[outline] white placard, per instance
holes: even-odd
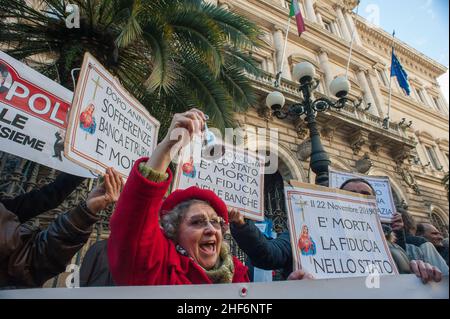
[[[89,171],[67,159],[64,155],[64,141],[67,125],[67,117],[72,99],[73,93],[60,85],[6,54],[0,50],[0,150],[70,174],[86,177],[95,177]]]
[[[292,187],[285,187],[285,193],[295,269],[302,269],[314,275],[316,279],[340,278],[366,276],[377,271],[379,275],[393,275],[398,273],[385,239],[377,211],[375,197],[362,195],[339,190],[291,181]]]
[[[103,66],[88,53],[86,52],[78,82],[69,121],[68,132],[65,142],[65,153],[67,157],[83,166],[101,174],[105,172],[106,167],[114,167],[123,177],[127,178],[135,161],[141,157],[150,156],[156,146],[160,123],[148,113],[146,109],[121,86],[118,80],[111,75]]]
[[[208,189],[213,191],[225,202],[229,209],[236,208],[247,218],[258,221],[264,221],[264,197],[263,193],[264,181],[264,160],[258,157],[257,155],[246,150],[226,146],[224,155],[219,158],[210,160],[203,158],[197,163],[194,163],[192,159],[185,161],[180,161],[177,167],[174,183],[173,190],[180,189],[185,189],[191,186],[196,186],[203,189]]]
[[[137,286],[131,287],[81,287],[76,289],[58,288],[44,288],[0,290],[0,299],[147,299],[179,299],[178,304],[183,305],[191,299],[202,299],[206,300],[219,299],[233,299],[235,303],[240,303],[241,307],[248,306],[248,300],[255,304],[257,299],[263,300],[266,306],[269,299],[380,299],[449,299],[449,277],[445,275],[439,283],[431,282],[424,284],[415,274],[381,277],[374,284],[369,286],[367,278],[356,278],[317,280],[300,280],[278,281],[267,283],[241,283],[204,285]],[[211,313],[218,313],[223,309],[218,307]],[[240,294],[243,288],[247,289],[247,295]]]
[[[339,188],[346,181],[353,178],[361,178],[366,180],[374,189],[376,193],[378,212],[380,216],[381,221],[387,223],[391,222],[393,217],[396,212],[396,209],[392,193],[389,177],[385,176],[370,176],[359,174],[353,173],[341,172],[334,170],[330,167],[329,174],[329,187],[334,188]]]

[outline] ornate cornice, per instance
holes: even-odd
[[[361,150],[363,145],[367,145],[369,142],[369,132],[368,132],[364,130],[357,130],[357,131],[349,136],[349,140],[350,146],[353,151],[354,155],[358,155]]]
[[[397,165],[397,167],[402,167],[404,163],[404,161],[408,159],[412,156],[412,150],[414,149],[406,145],[402,145],[401,147],[398,147],[394,149],[393,148],[391,153],[393,158]]]
[[[448,151],[449,149],[449,139],[439,138],[435,140],[435,142],[438,146],[440,150]]]
[[[330,50],[326,48],[322,47],[319,47],[317,51],[318,54],[320,55],[324,53],[328,56],[330,52]]]
[[[423,71],[422,73],[429,71],[433,72],[433,77],[437,77],[447,72],[447,67],[444,66],[421,53],[400,40],[396,39],[395,45],[396,53],[400,60],[408,58],[407,65],[412,64],[412,62],[420,67]],[[360,33],[364,33],[371,38],[380,42],[390,50],[392,43],[392,35],[379,28],[375,28],[368,23],[365,19],[358,15],[355,19],[356,25]]]
[[[360,1],[361,0],[343,0],[342,2],[344,7],[347,11],[351,11],[357,7],[359,5]]]
[[[415,135],[416,135],[419,142],[422,143],[430,144],[432,145],[434,143],[435,139],[430,133],[423,131],[417,130],[416,132],[415,130]]]

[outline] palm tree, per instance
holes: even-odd
[[[167,126],[172,114],[197,106],[209,114],[214,126],[221,129],[233,126],[232,113],[245,111],[255,100],[255,93],[245,74],[259,75],[259,71],[249,53],[259,46],[257,27],[246,19],[225,9],[197,0],[71,0],[70,3],[78,6],[80,13],[80,28],[66,28],[66,22],[68,0],[48,0],[36,1],[38,8],[31,6],[27,0],[0,0],[0,43],[8,46],[7,52],[18,59],[32,61],[34,67],[49,77],[58,81],[67,88],[72,89],[71,69],[80,67],[84,52],[89,51],[113,74],[119,78],[124,86],[146,106],[150,113],[162,122],[162,132]],[[36,56],[46,56],[46,62],[36,63]]]

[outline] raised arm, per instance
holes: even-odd
[[[204,115],[200,111],[192,110],[185,113],[175,115],[173,119],[167,135],[153,152],[150,159],[141,159],[134,166],[119,200],[110,223],[111,233],[108,244],[108,253],[109,263],[114,282],[118,285],[138,285],[153,284],[147,280],[162,270],[161,267],[162,261],[166,258],[169,245],[168,239],[164,235],[159,225],[159,211],[162,204],[163,197],[166,193],[172,179],[172,175],[168,167],[172,159],[171,154],[176,154],[175,146],[181,147],[187,144],[194,133],[199,133],[204,124]]]
[[[244,220],[241,214],[234,210],[229,213],[231,234],[236,241],[238,245],[247,255],[250,259],[253,265],[259,268],[269,270],[284,268],[288,273],[292,268],[292,256],[290,240],[288,233],[283,233],[275,239],[267,239],[258,228],[250,220],[244,221]]]
[[[64,173],[62,173],[52,182],[42,187],[16,197],[12,199],[2,199],[1,201],[6,208],[18,216],[21,223],[23,223],[32,218],[40,214],[57,207],[84,181],[84,178]]]
[[[98,219],[97,214],[118,199],[122,186],[121,177],[110,169],[105,176],[105,183],[93,189],[88,196],[87,200],[68,212],[61,215],[46,229],[39,232],[25,225],[20,225],[16,215],[12,221],[16,227],[9,227],[9,233],[10,239],[5,238],[4,242],[9,245],[13,245],[7,260],[9,280],[14,285],[39,286],[52,277],[64,271],[66,266],[75,254],[87,241],[92,230],[92,226]],[[1,244],[3,247],[3,239]]]

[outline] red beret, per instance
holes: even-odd
[[[207,202],[215,211],[217,215],[223,218],[226,224],[228,224],[228,212],[227,207],[223,200],[216,195],[213,191],[208,190],[199,188],[195,186],[193,186],[183,190],[177,190],[171,193],[165,200],[162,205],[160,214],[163,215],[169,212],[175,208],[179,204],[183,202],[195,199]]]

